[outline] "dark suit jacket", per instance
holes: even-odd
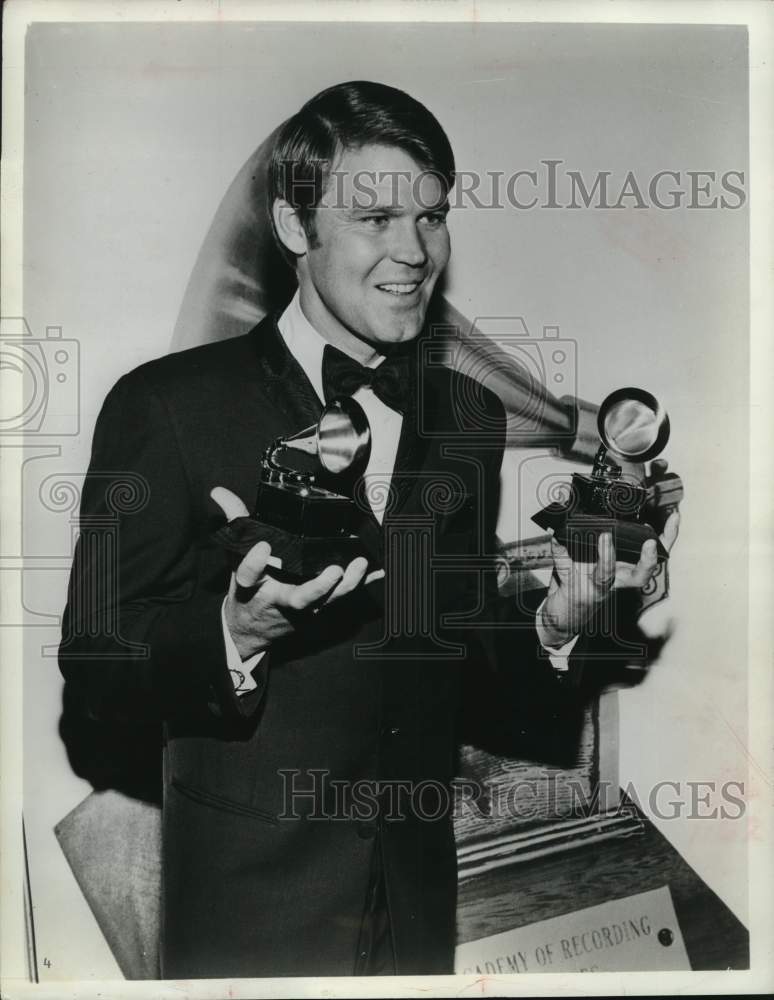
[[[575,702],[540,653],[533,624],[534,607],[503,609],[486,555],[493,550],[504,427],[503,409],[496,397],[470,380],[431,364],[420,365],[413,402],[405,417],[393,481],[395,497],[382,526],[364,514],[362,532],[387,567],[387,582],[333,606],[272,647],[256,669],[257,691],[237,700],[226,666],[220,616],[232,558],[211,537],[223,520],[208,492],[223,484],[251,504],[258,480],[260,455],[272,439],[312,424],[321,408],[312,388],[269,317],[246,336],[157,359],[124,376],[108,395],[95,430],[92,460],[82,499],[82,531],[74,561],[60,661],[70,702],[86,717],[127,738],[159,722],[164,737],[163,974],[168,977],[352,974],[374,850],[380,850],[399,974],[451,973],[455,933],[456,868],[453,832],[445,795],[454,773],[464,684],[479,685],[495,670],[519,671],[522,697],[513,725],[559,719]],[[106,516],[117,510],[118,534],[103,531]],[[119,485],[129,472],[136,496],[128,499]]]

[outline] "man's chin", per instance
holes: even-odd
[[[381,329],[375,336],[373,341],[376,347],[380,346],[385,349],[415,340],[420,334],[422,326],[413,324],[409,326],[404,326],[398,329]]]
[[[399,318],[393,318],[388,322],[379,325],[378,339],[385,344],[397,344],[406,342],[416,339],[423,329],[426,316],[426,308],[419,311],[415,311],[411,315]]]

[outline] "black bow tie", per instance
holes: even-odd
[[[375,368],[365,367],[330,344],[324,347],[322,368],[323,388],[326,403],[336,396],[343,395],[351,396],[362,386],[370,387],[376,396],[389,407],[401,413],[405,413],[410,393],[411,357],[407,350],[398,350]]]

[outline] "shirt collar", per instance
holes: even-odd
[[[303,312],[300,302],[300,291],[297,290],[292,300],[277,321],[279,331],[288,349],[303,369],[319,398],[324,403],[324,395],[322,373],[322,362],[324,348],[329,342],[316,331]],[[378,355],[369,367],[375,367],[384,360],[383,355]]]

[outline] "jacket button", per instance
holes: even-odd
[[[357,833],[360,838],[365,840],[372,839],[376,836],[377,831],[377,827],[376,823],[366,822],[360,822],[357,826]]]

